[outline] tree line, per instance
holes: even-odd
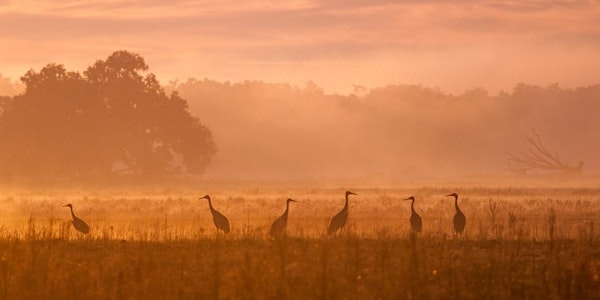
[[[26,91],[14,96],[0,96],[0,173],[5,180],[12,178],[67,180],[132,177],[143,178],[182,174],[190,174],[221,178],[284,179],[304,178],[387,177],[406,179],[433,176],[450,176],[511,171],[508,153],[518,153],[529,146],[524,138],[533,129],[544,137],[544,144],[557,159],[575,167],[582,160],[588,171],[600,172],[600,160],[596,153],[600,143],[596,128],[600,128],[600,120],[596,115],[600,108],[600,84],[570,89],[555,84],[545,87],[520,83],[511,90],[492,95],[482,88],[475,88],[456,95],[421,85],[393,85],[371,88],[357,86],[357,93],[345,95],[325,93],[316,83],[309,82],[303,87],[282,83],[247,81],[234,83],[194,78],[161,86],[141,56],[125,51],[117,51],[104,60],[99,60],[82,72],[68,71],[60,64],[50,64],[38,71],[31,70],[21,78]]]
[[[502,91],[494,95],[482,88],[474,88],[459,94],[450,94],[439,89],[420,85],[399,84],[363,89],[351,94],[329,94],[310,81],[304,87],[283,83],[270,83],[259,81],[229,82],[193,78],[186,81],[171,84],[168,89],[176,90],[189,101],[191,111],[208,123],[219,140],[220,152],[213,162],[207,175],[219,177],[296,178],[324,178],[355,177],[376,179],[382,177],[409,180],[413,178],[450,177],[473,174],[512,174],[506,152],[517,153],[528,149],[526,138],[534,128],[543,138],[544,143],[551,152],[570,165],[576,165],[581,161],[585,162],[585,172],[600,172],[600,157],[595,154],[600,147],[600,136],[595,133],[600,124],[596,114],[600,109],[600,84],[575,88],[563,88],[557,85],[542,86],[522,83],[507,91]]]

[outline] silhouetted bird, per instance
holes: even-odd
[[[208,201],[210,210],[213,217],[213,221],[217,229],[217,230],[221,230],[225,233],[229,233],[230,232],[230,228],[228,220],[225,216],[213,208],[211,201],[211,199],[209,195],[204,195],[206,196],[199,198],[202,199],[207,199]]]
[[[287,199],[286,204],[286,209],[282,216],[275,220],[272,225],[269,234],[274,237],[276,237],[287,234],[286,233],[286,232],[288,217],[289,206],[290,202],[298,202],[292,199]]]
[[[453,193],[445,196],[451,196],[455,198],[455,205],[456,213],[453,220],[454,224],[454,229],[456,234],[462,234],[464,230],[466,223],[466,218],[465,216],[460,209],[457,203],[458,197],[457,193]]]
[[[413,195],[408,198],[404,199],[405,200],[412,200],[411,207],[411,212],[410,223],[412,231],[417,233],[421,233],[422,227],[422,221],[421,217],[417,214],[414,208],[414,203],[415,199]]]
[[[89,232],[89,226],[81,219],[75,216],[73,209],[72,204],[68,204],[62,207],[69,207],[71,211],[72,217],[72,223],[75,229],[80,232],[84,234],[88,234]]]
[[[328,229],[328,235],[330,235],[334,233],[338,230],[343,228],[345,225],[347,221],[348,217],[348,196],[351,195],[356,195],[356,194],[349,191],[348,190],[345,194],[345,205],[343,209],[337,214],[332,218]]]

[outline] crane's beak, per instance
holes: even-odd
[[[403,200],[411,200],[415,198],[412,197],[410,197],[405,199]]]

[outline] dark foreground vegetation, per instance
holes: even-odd
[[[600,297],[600,244],[594,240],[550,240],[539,242],[528,240],[462,240],[438,238],[401,238],[383,237],[376,239],[347,236],[328,239],[290,238],[276,241],[259,238],[218,237],[168,242],[104,240],[100,239],[4,240],[0,242],[0,299],[290,299],[447,299],[456,298],[479,299],[557,299],[591,299]]]
[[[344,189],[320,189],[265,187],[210,188],[214,207],[230,219],[231,233],[217,234],[207,202],[196,189],[190,190],[116,192],[112,191],[56,192],[5,191],[0,203],[0,299],[600,299],[600,234],[596,226],[600,212],[600,191],[595,186],[590,188],[507,188],[480,186],[456,188],[467,223],[463,237],[453,237],[454,198],[443,196],[451,192],[445,187],[415,186],[403,188],[357,188],[349,203],[349,220],[344,229],[335,236],[326,236],[328,222],[344,205]],[[285,210],[287,196],[297,200],[289,210],[288,238],[274,240],[268,237],[269,227]],[[410,194],[415,196],[414,208],[423,219],[422,237],[410,238],[411,203],[405,200]],[[90,232],[84,235],[75,230],[67,203],[72,203],[75,214],[89,224]]]

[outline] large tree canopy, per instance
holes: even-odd
[[[215,151],[216,147],[210,130],[188,111],[187,102],[176,93],[167,95],[153,74],[145,74],[148,68],[142,56],[124,51],[117,51],[105,60],[99,60],[82,74],[68,71],[61,65],[49,64],[38,72],[31,70],[21,78],[27,89],[23,94],[9,98],[5,97],[0,102],[0,136],[2,143],[0,150],[0,168],[5,175],[34,178],[58,178],[63,179],[109,177],[124,173],[143,176],[155,176],[184,173],[202,174]]]

